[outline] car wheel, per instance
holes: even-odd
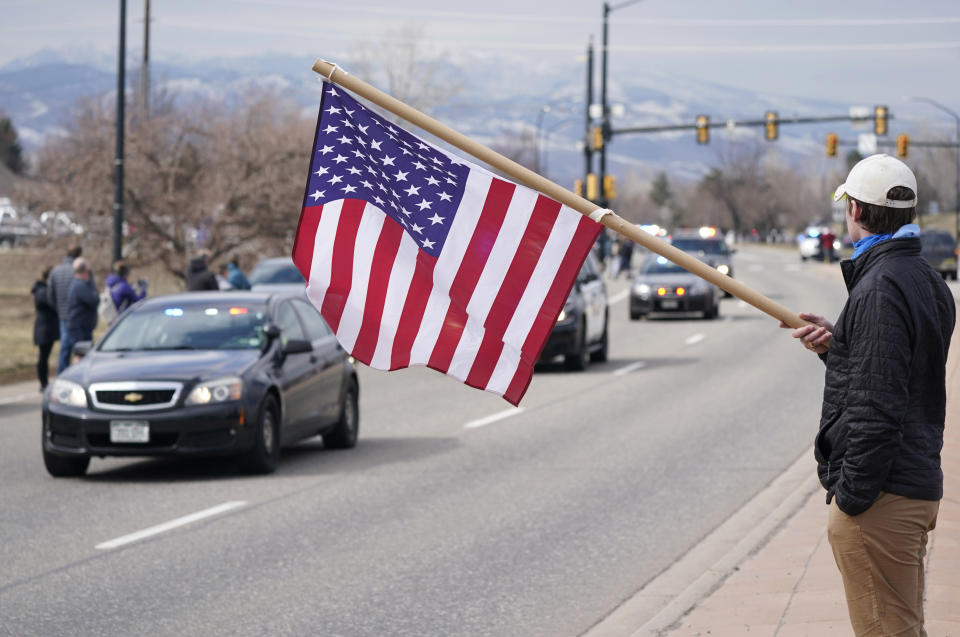
[[[719,314],[719,304],[715,299],[711,307],[704,311],[703,318],[707,320],[712,320],[716,318]]]
[[[604,322],[604,327],[599,349],[593,351],[590,355],[590,360],[594,362],[606,362],[608,359],[608,343],[609,339],[608,334],[608,326],[609,318],[608,313],[605,313]]]
[[[254,448],[243,458],[243,468],[250,473],[272,473],[276,469],[280,455],[279,416],[276,400],[272,395],[268,395],[262,404],[260,410],[260,416],[256,426]]]
[[[958,274],[957,270],[953,270],[951,274],[951,279],[955,281],[959,280],[958,279]]]
[[[565,356],[565,363],[567,368],[576,371],[581,371],[586,368],[590,360],[589,349],[586,337],[586,327],[585,320],[581,320],[580,327],[577,339],[577,346],[574,352]]]
[[[638,312],[630,311],[629,316],[630,320],[638,320],[642,318],[642,313]]]
[[[345,393],[344,402],[339,421],[329,433],[323,434],[322,438],[325,447],[336,449],[346,449],[355,447],[357,442],[359,426],[358,391],[355,379],[350,379]]]
[[[84,475],[87,471],[90,461],[90,457],[68,457],[60,456],[50,453],[44,449],[43,452],[43,458],[46,469],[51,476],[56,477],[79,477]]]

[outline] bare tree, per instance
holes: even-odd
[[[125,164],[125,257],[136,263],[162,263],[170,273],[182,278],[189,253],[201,247],[211,250],[214,259],[224,255],[278,253],[289,248],[296,225],[308,163],[312,123],[292,104],[268,93],[251,94],[233,111],[225,104],[203,101],[181,104],[172,99],[152,101],[151,118],[128,130]],[[113,108],[102,99],[79,102],[62,138],[52,139],[37,152],[37,177],[27,194],[27,203],[34,209],[72,210],[87,229],[87,242],[106,242],[112,231],[112,189]]]
[[[424,41],[424,31],[421,25],[407,24],[394,31],[387,32],[380,38],[367,40],[355,47],[356,68],[353,72],[362,79],[380,88],[395,98],[419,110],[429,113],[436,107],[447,103],[463,89],[463,81],[440,50],[430,51]],[[395,122],[397,118],[391,114],[384,115]]]

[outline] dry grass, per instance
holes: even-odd
[[[3,355],[0,359],[0,383],[34,379],[38,351],[32,340],[35,311],[30,289],[45,268],[55,265],[62,259],[61,251],[41,248],[18,248],[0,251],[0,320],[0,351]],[[133,268],[131,279],[146,278],[150,281],[150,295],[176,292],[183,289],[183,283],[159,267]],[[56,345],[50,357],[51,373],[55,372],[58,349]],[[106,275],[105,271],[94,270],[98,286],[102,285]],[[98,326],[95,337],[102,333],[103,326]]]

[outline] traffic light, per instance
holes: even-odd
[[[603,148],[604,142],[603,134],[601,126],[594,126],[592,130],[592,146],[594,150],[600,150]]]
[[[615,199],[617,195],[616,190],[616,177],[612,175],[605,175],[604,178],[603,188],[604,194],[604,199],[609,200]]]
[[[837,157],[838,134],[831,133],[827,135],[826,142],[826,155],[829,157]]]
[[[699,115],[696,119],[696,140],[698,144],[707,144],[709,141],[709,116],[705,115]]]
[[[598,176],[594,173],[589,173],[586,177],[586,197],[588,200],[595,201],[599,199]]]
[[[767,111],[765,115],[765,139],[769,141],[773,141],[778,139],[778,113],[774,111]]]
[[[887,106],[881,105],[877,105],[875,108],[875,112],[874,133],[879,136],[887,135],[888,131],[888,110]]]
[[[579,179],[574,179],[574,191],[577,196],[583,196],[583,180]]]
[[[897,156],[903,158],[907,158],[908,154],[909,144],[909,136],[906,134],[900,134],[897,138]]]

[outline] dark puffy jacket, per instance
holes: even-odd
[[[72,266],[73,258],[69,257],[64,257],[62,261],[51,270],[48,281],[48,287],[47,291],[49,303],[56,311],[60,320],[66,320],[68,309],[68,294],[70,286],[74,278],[74,274]]]
[[[955,321],[955,302],[947,285],[920,255],[921,243],[915,237],[888,240],[874,245],[856,259],[840,263],[850,296],[837,320],[827,354],[823,409],[815,450],[820,481],[828,491],[827,502],[835,495],[839,509],[854,516],[868,509],[881,491],[922,500],[939,500],[943,493],[943,476],[940,463],[945,414],[945,364]]]
[[[98,320],[97,310],[99,303],[99,295],[92,278],[87,281],[75,277],[68,292],[68,306],[67,321],[68,329],[75,330],[82,330],[90,335],[95,328]]]
[[[186,273],[186,279],[188,291],[211,290],[218,290],[219,288],[215,274],[209,270],[203,257],[198,257],[190,260]]]
[[[47,345],[59,340],[59,320],[56,310],[50,303],[48,297],[48,287],[46,281],[36,281],[31,290],[34,299],[36,314],[34,326],[33,341],[35,345]]]

